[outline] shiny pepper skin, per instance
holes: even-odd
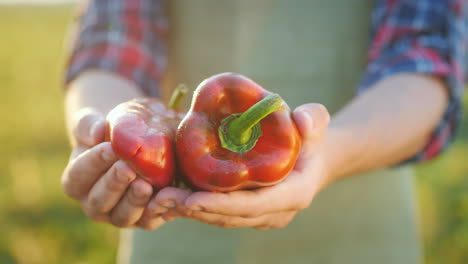
[[[169,109],[159,100],[151,98],[139,98],[120,104],[107,115],[107,127],[106,137],[111,143],[112,147],[115,152],[121,159],[126,161],[138,174],[141,177],[147,181],[156,189],[160,189],[173,183],[175,172],[175,157],[173,140],[177,126],[182,118],[183,114]]]
[[[230,114],[243,113],[261,100],[272,94],[253,81],[242,75],[233,73],[223,73],[204,80],[195,91],[190,110],[179,125],[176,136],[176,153],[181,174],[187,184],[195,189],[218,192],[225,192],[274,185],[285,179],[294,167],[301,145],[300,135],[291,117],[291,111],[284,101],[279,97],[278,108],[264,117],[259,122],[260,136],[251,149],[241,153],[224,148],[221,143],[219,127]],[[232,136],[233,141],[239,140],[236,136]],[[227,129],[227,134],[231,131]],[[240,149],[244,149],[241,145]]]

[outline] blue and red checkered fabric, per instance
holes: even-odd
[[[441,152],[451,143],[462,116],[462,99],[466,77],[468,37],[468,1],[464,0],[378,0],[372,14],[372,39],[368,55],[368,64],[357,93],[360,93],[372,87],[374,83],[393,74],[404,72],[411,72],[431,75],[439,77],[445,80],[450,92],[449,103],[442,120],[433,132],[430,140],[422,151],[406,162],[430,160]]]
[[[372,37],[368,55],[368,64],[356,92],[361,93],[373,87],[376,82],[393,74],[407,72],[426,74],[439,77],[445,80],[450,92],[449,103],[442,120],[432,134],[431,139],[423,150],[406,162],[429,160],[436,156],[452,142],[457,127],[461,120],[462,102],[466,73],[468,38],[468,0],[377,0],[370,21],[372,25]],[[166,65],[166,37],[169,29],[166,14],[166,1],[160,0],[90,0],[84,8],[77,27],[77,33],[68,63],[66,82],[69,82],[86,69],[99,69],[115,73],[134,82],[150,96],[159,96],[159,84]]]

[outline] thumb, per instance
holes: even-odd
[[[303,146],[309,145],[321,140],[327,128],[330,121],[330,116],[327,110],[323,105],[314,103],[302,105],[296,108],[293,113],[293,118],[300,133],[303,141]]]
[[[104,141],[105,135],[105,119],[103,115],[94,109],[90,108],[84,108],[77,112],[75,119],[76,120],[75,125],[73,129],[73,134],[78,143],[87,146],[93,146]]]

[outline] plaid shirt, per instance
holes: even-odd
[[[441,121],[433,132],[430,140],[422,151],[406,162],[422,161],[431,159],[444,150],[453,139],[457,126],[461,120],[463,91],[465,80],[465,69],[467,61],[468,7],[466,0],[376,0],[371,20],[372,26],[372,37],[368,55],[368,63],[357,91],[361,93],[372,87],[377,81],[394,74],[404,72],[421,73],[440,77],[445,80],[449,89],[449,104]],[[77,36],[69,61],[66,82],[70,82],[79,74],[88,69],[100,69],[116,73],[134,82],[149,95],[155,96],[159,95],[159,84],[166,65],[166,48],[165,41],[168,30],[168,23],[165,14],[165,0],[90,0],[81,16]]]

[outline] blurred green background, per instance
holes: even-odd
[[[69,147],[64,130],[62,93],[61,86],[64,62],[64,41],[68,27],[74,17],[74,7],[70,5],[40,6],[12,6],[0,5],[0,151],[0,257],[0,264],[19,263],[64,263],[71,264],[114,263],[118,238],[117,229],[87,220],[81,212],[78,204],[65,197],[60,187],[60,176],[68,158]],[[468,263],[468,139],[468,123],[466,118],[456,143],[444,156],[429,164],[417,167],[418,174],[416,178],[420,212],[421,236],[424,240],[425,254],[425,263]],[[465,104],[468,110],[468,97]]]

